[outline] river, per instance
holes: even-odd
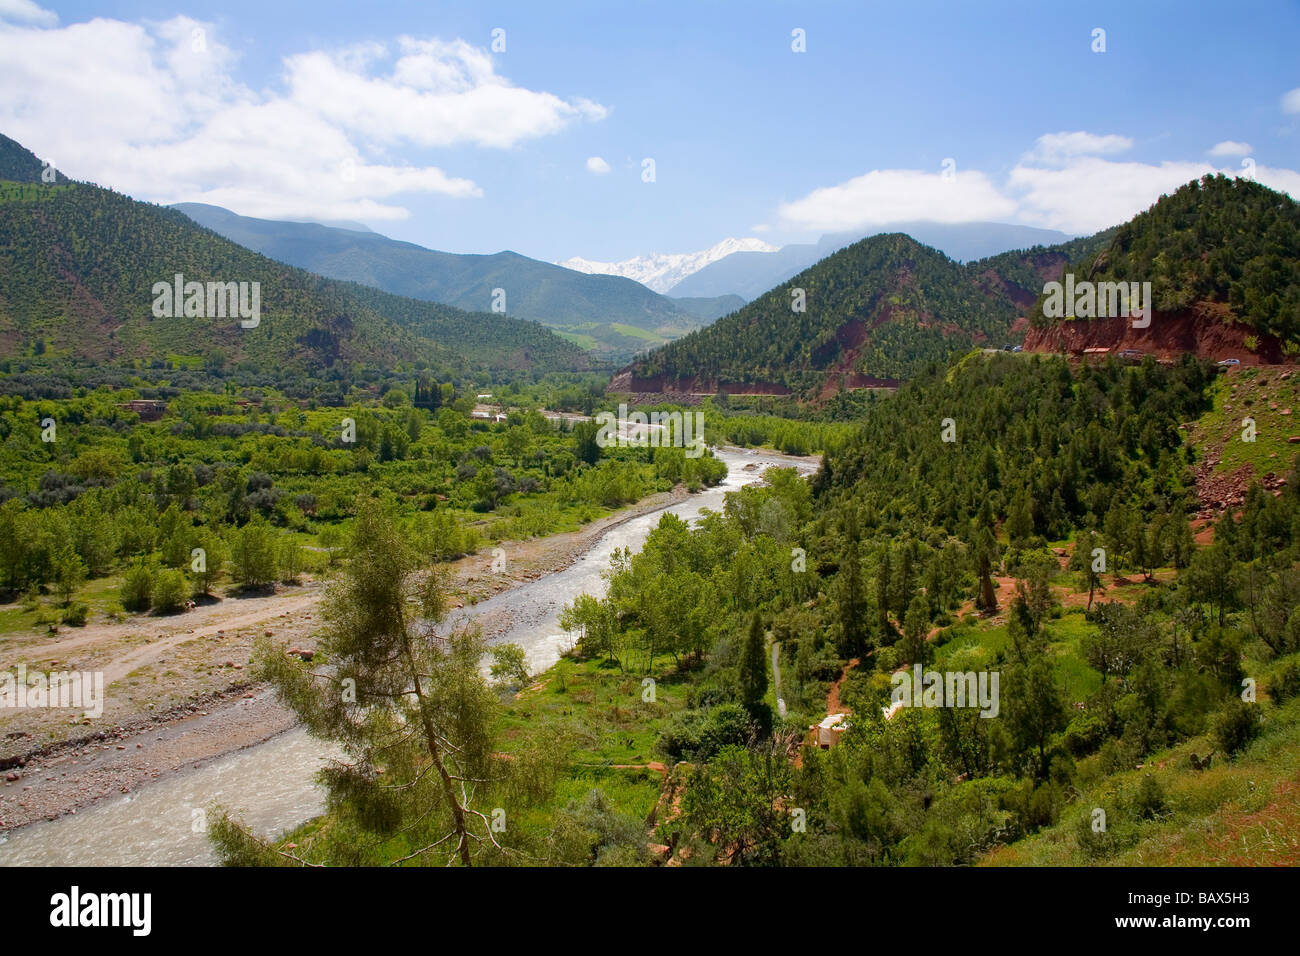
[[[0,865],[108,866],[113,865],[213,865],[217,859],[203,831],[202,811],[216,801],[233,810],[257,832],[266,835],[282,833],[321,813],[325,804],[323,794],[313,777],[332,752],[327,745],[310,737],[298,726],[262,743],[218,757],[194,769],[160,778],[116,800],[103,800],[74,814],[0,834]],[[495,641],[517,643],[525,649],[531,673],[549,669],[573,642],[559,626],[558,617],[564,606],[582,593],[604,596],[602,575],[615,548],[639,549],[665,509],[691,522],[705,509],[722,510],[725,493],[759,480],[767,465],[794,466],[811,475],[816,462],[769,453],[726,448],[714,452],[728,467],[727,477],[718,485],[671,506],[632,519],[608,530],[572,566],[499,594],[461,613],[470,619],[489,611],[506,610],[514,624]]]

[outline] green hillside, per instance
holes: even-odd
[[[504,313],[576,334],[595,326],[622,324],[656,333],[656,341],[676,338],[706,321],[697,308],[686,308],[632,280],[622,277],[584,274],[508,251],[487,255],[455,254],[433,250],[373,233],[307,223],[272,221],[240,216],[219,207],[200,204],[178,204],[177,209],[221,235],[272,258],[323,275],[364,284],[402,296],[442,303],[469,311],[487,311],[493,308],[495,290],[504,290]],[[636,349],[597,333],[593,337],[598,351],[627,355]]]
[[[899,233],[867,238],[831,255],[727,317],[657,351],[631,367],[636,376],[698,377],[736,382],[776,382],[802,392],[819,386],[829,371],[852,372],[883,379],[908,379],[931,361],[944,359],[980,343],[1002,346],[1017,312],[1011,301],[976,284],[963,266]],[[806,312],[793,311],[793,291],[805,290]]]
[[[1230,309],[1225,317],[1288,342],[1300,342],[1300,205],[1284,194],[1245,179],[1216,175],[1186,184],[1115,230],[1110,243],[1072,258],[1069,270],[1077,280],[1151,282],[1152,305],[1158,311],[1177,312],[1200,302],[1223,303]],[[1035,323],[1046,324],[1041,297],[1030,314]]]
[[[112,363],[153,362],[170,353],[216,371],[244,365],[273,373],[280,380],[349,376],[352,366],[405,364],[428,368],[444,376],[474,368],[494,370],[582,368],[587,361],[580,351],[535,323],[489,314],[473,314],[324,278],[262,257],[198,226],[182,214],[88,184],[50,185],[0,184],[0,348],[10,356],[34,355]],[[154,317],[154,283],[171,283],[178,272],[188,281],[260,283],[260,320],[256,328],[242,328],[236,318]],[[3,168],[29,174],[36,159],[11,140],[0,143]]]

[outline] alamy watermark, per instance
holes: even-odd
[[[1064,283],[1052,281],[1045,284],[1043,290],[1046,299],[1043,306],[1044,317],[1053,319],[1070,318],[1096,318],[1133,317],[1132,328],[1145,329],[1151,325],[1151,282],[1105,282],[1095,283],[1086,280],[1076,283],[1072,273],[1066,273]]]
[[[619,404],[617,417],[613,412],[600,412],[594,418],[600,426],[595,441],[600,448],[621,447],[671,447],[686,448],[686,458],[701,457],[706,447],[703,436],[705,415],[701,412],[629,412],[627,404]]]
[[[58,671],[54,672],[28,671],[26,664],[19,664],[14,673],[0,670],[0,708],[37,709],[68,708],[82,710],[85,716],[97,718],[103,715],[104,677],[103,672]]]
[[[176,273],[171,283],[161,281],[154,284],[150,293],[154,296],[152,311],[155,318],[177,318],[181,317],[212,318],[240,317],[241,328],[254,329],[260,324],[260,281],[223,282],[213,281],[205,283],[194,281],[186,282],[182,273]]]
[[[999,681],[1000,671],[988,672],[924,671],[921,664],[915,664],[912,671],[903,670],[892,674],[891,707],[883,709],[887,717],[892,717],[901,707],[948,708],[979,708],[981,717],[993,718],[998,716],[1000,709]]]

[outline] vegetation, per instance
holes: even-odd
[[[484,540],[519,539],[576,527],[612,509],[681,483],[697,488],[719,481],[726,468],[710,455],[690,459],[677,448],[599,448],[590,424],[574,428],[518,407],[501,423],[472,418],[473,397],[418,382],[374,400],[335,409],[310,407],[272,390],[190,391],[162,403],[162,418],[144,422],[128,403],[143,391],[81,390],[77,397],[32,399],[13,394],[0,399],[0,591],[12,595],[47,589],[66,606],[87,581],[118,578],[121,605],[128,610],[169,612],[195,595],[209,595],[225,581],[244,589],[263,589],[334,561],[351,523],[356,495],[392,494],[405,532],[427,561],[443,561],[476,551]],[[583,402],[592,393],[561,380],[545,388],[505,394],[538,405],[543,394],[560,403]]]
[[[707,381],[779,383],[805,393],[820,385],[828,371],[855,372],[881,379],[907,379],[929,361],[967,350],[978,341],[1004,342],[1016,313],[1013,303],[974,284],[965,268],[902,234],[872,236],[833,254],[729,316],[660,349],[631,366],[637,376],[665,375],[676,380],[698,377]],[[804,291],[806,310],[796,311],[793,290]]]
[[[1109,244],[1078,261],[1067,270],[1078,280],[1151,282],[1153,308],[1163,312],[1183,311],[1199,301],[1229,305],[1227,318],[1292,344],[1300,341],[1300,205],[1286,195],[1244,178],[1229,178],[1219,174],[1188,183],[1118,228]],[[1034,322],[1045,323],[1041,300],[1030,314]]]
[[[368,366],[399,366],[443,380],[478,369],[584,369],[588,361],[578,349],[536,324],[491,313],[470,314],[447,306],[398,297],[364,286],[322,278],[265,258],[200,227],[178,211],[140,202],[95,185],[79,183],[53,186],[48,196],[27,185],[0,192],[0,278],[6,292],[0,304],[0,333],[7,341],[25,343],[36,368],[77,359],[124,364],[171,355],[192,357],[194,364],[213,376],[255,371],[307,391],[313,382],[352,385]],[[154,283],[171,283],[177,273],[188,281],[260,283],[260,317],[256,327],[242,328],[239,317],[154,316]],[[35,157],[7,138],[0,141],[0,168],[40,169]]]

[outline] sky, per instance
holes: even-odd
[[[515,251],[552,262],[575,256],[604,261],[704,249],[727,237],[757,237],[776,245],[914,220],[1012,222],[1084,235],[1125,220],[1186,181],[1215,170],[1247,176],[1300,198],[1300,1],[1123,0],[1119,2],[717,2],[392,3],[163,0],[76,2],[0,0],[0,130],[70,175],[153,202],[207,202],[260,218],[360,221],[385,235],[452,252]]]

